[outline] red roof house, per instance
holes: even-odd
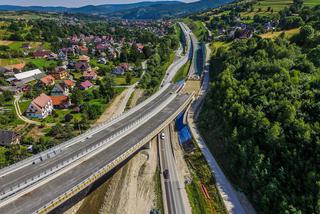
[[[67,96],[53,96],[49,97],[52,99],[52,104],[54,108],[58,109],[62,109],[70,107],[71,103],[69,97]]]
[[[47,86],[54,85],[55,83],[55,79],[52,75],[48,75],[40,79],[40,81],[43,86]]]

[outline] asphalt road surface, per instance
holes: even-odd
[[[41,162],[36,164],[31,164],[7,174],[0,176],[0,192],[1,192],[24,182],[34,177],[39,175],[48,169],[52,168],[77,155],[89,148],[97,144],[123,129],[130,124],[131,124],[146,114],[146,113],[151,112],[167,99],[167,98],[178,86],[172,86],[167,89],[157,98],[146,105],[135,113],[112,125],[105,130],[92,135],[88,139],[79,142],[63,150],[61,153],[54,157]],[[4,200],[0,200],[0,205],[2,202]]]
[[[160,144],[161,162],[162,176],[164,180],[165,193],[166,197],[167,205],[167,209],[169,214],[186,214],[185,204],[181,192],[182,187],[179,182],[179,178],[177,172],[175,160],[173,154],[171,143],[170,132],[168,127],[163,130],[165,138],[161,140]],[[163,175],[165,170],[169,171],[167,178]]]
[[[111,162],[139,142],[146,136],[161,125],[165,121],[178,110],[181,105],[188,99],[189,95],[182,95],[177,97],[172,101],[163,109],[159,113],[154,116],[147,122],[142,125],[135,131],[130,133],[109,147],[90,158],[82,162],[71,169],[66,171],[58,176],[48,180],[42,185],[36,188],[30,192],[20,197],[18,197],[13,201],[2,206],[0,204],[0,213],[13,213],[18,214],[31,213],[48,203],[59,196],[62,195],[68,190],[80,183],[91,175]],[[100,140],[94,138],[96,142]]]

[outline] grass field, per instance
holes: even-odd
[[[185,79],[188,74],[191,63],[190,59],[187,63],[182,66],[176,74],[173,79],[173,82],[177,82],[182,80]]]
[[[23,100],[19,102],[19,106],[22,114],[23,113],[27,110],[27,109],[29,106],[31,102],[31,100]]]
[[[57,62],[53,60],[49,60],[38,58],[40,59],[26,58],[13,58],[9,59],[0,59],[0,66],[5,66],[9,65],[14,64],[25,62],[26,63],[31,62],[35,64],[38,68],[42,69],[44,67],[48,67],[46,66],[52,65],[56,66],[57,64]]]
[[[197,146],[193,152],[193,153],[188,154],[187,153],[185,157],[192,175],[192,180],[191,184],[186,185],[186,189],[192,210],[192,213],[200,214],[207,213],[219,213],[223,214],[227,212],[224,206],[222,199],[218,190],[215,184],[214,176],[211,171],[206,161],[199,148]],[[201,185],[202,185],[206,188],[208,192],[209,198],[207,198],[202,190]]]
[[[184,18],[186,19],[183,19],[183,22],[189,26],[192,31],[199,41],[203,41],[204,39],[204,37],[207,31],[202,22],[200,21],[194,21],[188,18]]]
[[[277,37],[282,33],[284,32],[286,37],[289,38],[290,38],[294,35],[298,33],[299,33],[300,29],[299,31],[299,28],[293,28],[295,29],[291,29],[286,31],[282,31],[270,32],[263,34],[259,35],[263,38],[268,38],[272,39]]]
[[[0,59],[0,66],[5,66],[13,64],[18,64],[16,63],[22,62],[18,59],[14,58],[12,59]]]
[[[127,85],[126,81],[126,77],[125,76],[121,76],[119,77],[115,77],[114,80],[116,85]],[[131,83],[129,84],[133,84],[136,83],[139,79],[138,77],[132,77]]]
[[[10,49],[15,50],[22,50],[22,47],[24,43],[29,43],[31,47],[31,49],[36,49],[40,47],[41,45],[46,49],[50,49],[50,44],[48,43],[44,43],[44,44],[40,42],[33,42],[17,41],[12,41],[4,40],[0,40],[0,45],[4,45],[9,47]]]
[[[254,4],[253,9],[254,9],[253,12],[245,12],[240,14],[243,16],[253,16],[257,14],[266,14],[264,15],[271,14],[272,13],[267,11],[270,6],[273,11],[274,12],[278,12],[284,8],[287,7],[289,7],[291,3],[292,5],[293,0],[258,0],[256,4]],[[320,1],[318,0],[304,0],[304,5],[309,6],[313,6],[320,5]]]
[[[221,47],[223,47],[228,48],[231,44],[231,42],[212,42],[210,45],[211,52],[213,55],[217,53],[215,52]]]
[[[264,15],[272,14],[270,10],[268,13],[268,9],[270,6],[273,11],[274,12],[278,12],[284,8],[289,6],[293,1],[291,0],[258,0],[256,4],[254,4],[252,12],[244,12],[240,14],[243,16],[248,16],[252,17],[257,14],[266,14]]]
[[[320,5],[320,1],[318,0],[305,0],[304,3],[306,6],[313,6]]]

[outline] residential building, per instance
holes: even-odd
[[[20,136],[16,133],[12,131],[2,130],[0,130],[0,146],[8,146],[18,144],[20,143]]]
[[[55,84],[55,85],[51,91],[51,96],[61,96],[65,95],[65,96],[69,95],[69,87],[64,83],[57,83],[59,84]]]
[[[71,102],[68,96],[67,96],[61,95],[63,96],[50,96],[51,100],[52,100],[52,104],[54,109],[62,109],[69,108],[71,106]]]
[[[74,88],[75,84],[75,82],[71,80],[64,80],[63,82],[69,89],[69,90]]]
[[[117,75],[122,75],[126,72],[125,71],[122,67],[118,66],[119,67],[114,67],[116,68],[112,69],[112,74]]]
[[[55,79],[52,75],[48,75],[40,79],[40,82],[43,86],[48,87],[46,86],[51,86],[55,84]]]
[[[38,50],[34,52],[33,53],[34,58],[46,58],[50,55],[51,51],[45,50]]]
[[[119,66],[125,70],[123,71],[128,71],[130,69],[130,65],[127,63],[120,63]]]
[[[78,61],[75,65],[75,69],[83,71],[89,69],[90,67],[91,66],[87,63],[89,62],[83,61]]]
[[[52,113],[53,108],[52,101],[50,97],[43,93],[42,94],[33,100],[27,109],[25,114],[26,114],[27,117],[33,118],[37,118],[42,119],[46,117]]]
[[[88,48],[84,46],[79,46],[79,50],[80,54],[88,54]]]
[[[55,79],[59,80],[68,79],[69,77],[69,73],[65,66],[61,66],[57,67],[52,71],[50,73]]]
[[[85,70],[83,73],[83,78],[86,80],[95,80],[97,77],[97,75],[95,71],[93,70]]]
[[[93,87],[93,85],[90,81],[86,80],[86,81],[81,83],[80,85],[80,89],[82,90],[86,90],[92,87]]]

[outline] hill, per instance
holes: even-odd
[[[136,3],[128,4],[116,4],[94,5],[89,5],[77,8],[57,7],[50,7],[32,6],[24,7],[20,6],[4,5],[0,5],[0,10],[5,11],[28,11],[51,12],[81,13],[88,14],[103,15],[112,18],[139,19],[158,19],[166,17],[176,16],[183,15],[208,9],[213,8],[232,2],[234,0],[201,0],[196,2],[190,3],[185,3],[178,1],[167,1],[145,2]]]

